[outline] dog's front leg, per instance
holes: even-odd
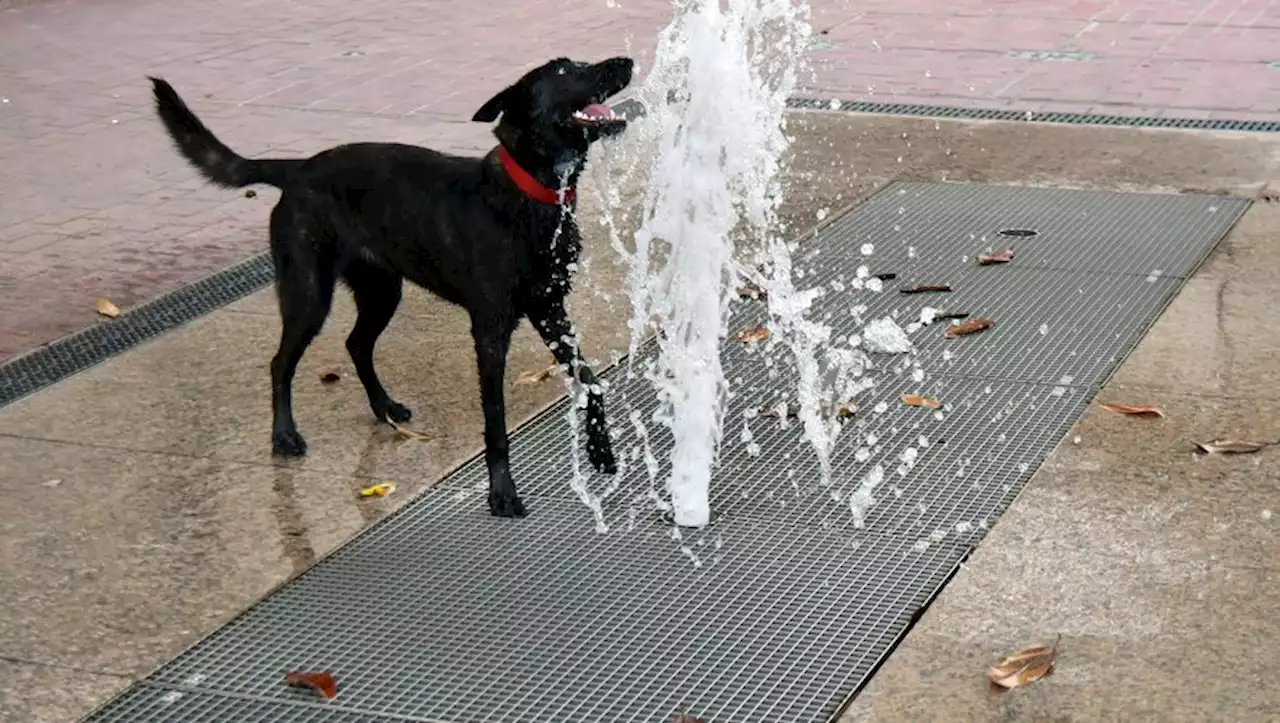
[[[488,504],[492,515],[503,517],[525,517],[526,511],[519,497],[509,466],[508,440],[505,416],[504,385],[505,366],[511,337],[516,323],[507,321],[505,317],[489,315],[485,318],[472,316],[472,331],[476,350],[484,423],[485,455],[489,476]]]
[[[587,445],[588,457],[594,469],[609,474],[616,474],[617,466],[608,432],[603,392],[598,380],[581,355],[578,339],[569,320],[562,301],[554,301],[537,306],[528,316],[559,364],[568,368],[570,372],[587,390]]]

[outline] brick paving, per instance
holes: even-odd
[[[436,0],[310,0],[304,3],[259,0],[28,0],[8,7],[0,0],[0,360],[95,322],[92,298],[105,295],[125,309],[265,249],[264,225],[274,194],[261,191],[256,199],[207,187],[174,155],[151,115],[145,73],[165,75],[234,148],[248,154],[302,155],[348,139],[404,140],[462,152],[488,146],[487,129],[465,122],[477,105],[524,69],[559,53],[588,59],[626,51],[644,60],[652,51],[655,31],[669,18],[670,6],[660,0],[501,0],[470,3]],[[1133,0],[1045,3],[1014,0],[813,0],[815,34],[805,95],[848,99],[1130,114],[1271,119],[1280,113],[1280,4],[1264,0]]]

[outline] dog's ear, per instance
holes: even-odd
[[[508,88],[502,91],[486,102],[473,116],[472,120],[475,122],[492,122],[496,120],[501,112],[505,110],[505,105],[510,89]]]

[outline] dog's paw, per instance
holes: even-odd
[[[388,399],[381,407],[374,409],[375,416],[381,420],[389,420],[396,423],[404,423],[410,421],[412,417],[412,413],[410,409],[392,400]]]
[[[593,468],[599,472],[612,475],[617,473],[617,464],[611,443],[607,437],[602,440],[589,440],[587,446],[588,458]]]
[[[488,504],[491,515],[498,517],[517,518],[523,518],[527,514],[522,501],[514,491],[508,492],[498,492],[490,490],[488,498]]]
[[[304,456],[307,451],[307,445],[305,439],[295,430],[273,431],[272,442],[274,455],[288,457],[297,457]]]

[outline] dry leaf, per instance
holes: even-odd
[[[99,297],[94,300],[95,308],[98,314],[106,317],[113,318],[119,317],[121,313],[120,309],[112,302],[108,299]]]
[[[926,396],[911,394],[902,394],[901,399],[904,404],[915,407],[923,407],[933,409],[937,409],[941,407],[941,403],[938,399]]]
[[[337,697],[337,681],[330,672],[291,672],[286,674],[285,681],[287,685],[295,687],[309,687],[327,700],[331,700]]]
[[[327,384],[336,382],[340,380],[342,376],[341,368],[337,367],[328,367],[319,371],[319,377],[321,382]]]
[[[902,288],[898,291],[903,294],[913,294],[937,292],[948,292],[952,291],[951,285],[923,285],[911,288]]]
[[[767,298],[767,292],[752,283],[749,282],[744,284],[737,289],[737,294],[740,298],[744,299],[763,300]]]
[[[983,318],[976,318],[962,323],[949,326],[945,332],[945,338],[955,338],[975,334],[991,328],[995,325],[994,321]]]
[[[754,328],[740,331],[733,336],[736,342],[747,343],[761,341],[769,338],[769,331],[763,326],[758,326]]]
[[[897,275],[896,273],[880,273],[872,275],[871,279],[872,278],[882,281],[887,281],[896,279]]]
[[[1010,263],[1014,257],[1014,252],[1012,248],[993,254],[978,254],[977,261],[979,265],[993,265]]]
[[[843,420],[851,418],[856,415],[857,408],[854,402],[851,400],[837,408],[836,413],[837,418]]]
[[[421,441],[430,441],[438,438],[438,435],[419,432],[404,426],[394,421],[388,417],[383,420],[392,427],[396,431],[398,435],[408,439],[413,439]]]
[[[1202,443],[1196,442],[1195,446],[1201,451],[1208,454],[1249,454],[1261,451],[1268,444],[1244,441],[1230,440],[1214,440],[1209,442]]]
[[[786,418],[791,419],[798,417],[798,410],[787,404],[781,411],[778,407],[760,407],[758,410],[758,416],[766,418],[778,418],[785,414]]]
[[[559,371],[559,364],[552,364],[546,368],[538,371],[521,373],[515,382],[515,385],[520,386],[536,385],[548,379]]]
[[[1023,686],[1040,679],[1050,673],[1056,661],[1058,645],[1061,638],[1061,633],[1052,646],[1037,646],[1023,650],[1005,658],[996,666],[989,668],[987,675],[992,684],[1009,689]]]
[[[970,316],[970,312],[938,312],[933,317],[933,322],[964,319]]]
[[[390,482],[386,482],[373,485],[362,489],[358,492],[360,497],[386,497],[395,491],[396,485]]]
[[[1103,408],[1123,415],[1143,417],[1164,417],[1163,412],[1158,408],[1147,406],[1143,406],[1115,403],[1109,404],[1101,404]]]

